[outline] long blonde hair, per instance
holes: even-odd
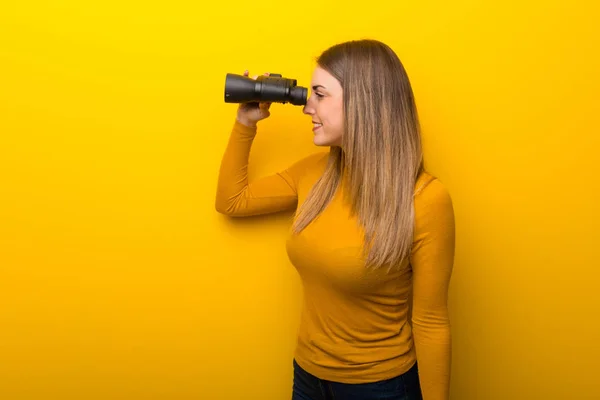
[[[410,255],[414,232],[414,188],[419,174],[424,170],[419,120],[411,84],[403,65],[396,54],[388,45],[376,40],[364,39],[339,43],[324,51],[317,59],[318,66],[329,72],[340,82],[343,92],[344,128],[341,147],[331,146],[325,171],[313,187],[298,212],[293,225],[293,231],[298,234],[323,211],[332,199],[340,184],[346,185],[345,198],[350,204],[351,215],[356,216],[364,232],[364,254],[367,266],[375,268],[386,266],[390,268],[397,267]]]

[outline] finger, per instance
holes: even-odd
[[[243,74],[244,76],[248,76],[249,72],[248,70],[245,70]]]

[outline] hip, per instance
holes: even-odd
[[[364,383],[346,383],[320,378],[310,373],[301,367],[294,358],[293,362],[294,372],[292,396],[292,400],[422,400],[418,371],[418,367],[416,362],[406,372],[387,379]]]

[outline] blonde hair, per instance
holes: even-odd
[[[375,268],[386,266],[390,268],[397,267],[410,255],[414,231],[414,190],[417,178],[424,169],[419,120],[412,88],[404,67],[396,54],[387,44],[371,39],[362,39],[337,44],[324,51],[317,59],[318,66],[329,72],[340,82],[343,92],[344,131],[341,147],[331,146],[325,171],[313,187],[298,212],[293,225],[293,231],[298,234],[324,210],[333,197],[340,184],[347,186],[345,199],[349,202],[352,216],[356,216],[364,232],[364,254],[367,266]]]

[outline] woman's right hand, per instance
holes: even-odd
[[[252,127],[256,127],[257,122],[261,120],[265,119],[271,115],[269,110],[271,103],[269,102],[250,102],[248,103],[241,103],[238,108],[237,115],[237,120],[241,123],[247,126]],[[247,77],[249,73],[246,69],[243,75]],[[252,79],[256,80],[258,76],[253,76]],[[269,73],[268,73],[263,74],[268,77]]]

